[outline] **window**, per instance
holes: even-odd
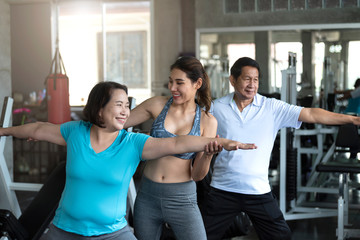
[[[106,49],[107,52],[106,57],[106,80],[118,82],[124,84],[129,88],[148,88],[147,74],[146,70],[147,66],[146,62],[147,58],[146,31],[131,31],[129,32],[114,32],[106,34],[106,42],[107,40]],[[100,43],[102,43],[102,36],[99,34]]]
[[[324,62],[325,56],[325,43],[323,42],[318,42],[320,43],[315,43],[315,56],[314,54],[315,60],[315,85],[316,91],[315,91],[317,94],[320,93],[322,79],[323,79]],[[320,96],[316,96],[317,98]]]
[[[290,52],[296,53],[296,64],[297,82],[301,82],[301,73],[303,72],[302,61],[302,43],[298,42],[277,42],[272,47],[272,68],[274,69],[271,83],[274,91],[279,92],[282,84],[282,75],[281,70],[285,70],[289,67],[288,58]]]
[[[353,89],[354,84],[357,78],[360,78],[359,63],[358,58],[358,54],[360,50],[360,41],[350,41],[349,44],[349,48],[348,53],[349,51],[348,58],[348,77],[347,86],[344,87],[348,89]]]
[[[105,80],[112,80],[129,86],[129,96],[136,96],[137,104],[151,96],[150,83],[150,70],[149,66],[150,58],[149,49],[150,41],[150,1],[145,1],[125,2],[121,1],[108,3],[104,2],[78,1],[59,2],[59,47],[69,79],[70,105],[75,106],[81,106],[86,104],[88,94],[94,85],[99,82]]]

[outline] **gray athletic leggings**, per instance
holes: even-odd
[[[65,231],[51,224],[49,227],[49,231],[43,235],[40,239],[41,240],[136,240],[135,236],[134,235],[128,226],[126,226],[120,230],[117,231],[109,234],[106,234],[98,236],[91,236],[89,237],[76,234]]]
[[[137,196],[134,209],[134,222],[135,236],[140,240],[156,240],[160,239],[163,224],[168,223],[172,229],[175,235],[177,240],[206,240],[206,234],[202,218],[197,203],[196,185],[194,181],[190,181],[182,183],[160,183],[154,182],[147,178],[143,177]]]

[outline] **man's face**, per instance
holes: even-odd
[[[237,97],[241,100],[252,100],[256,94],[258,90],[259,82],[259,73],[257,68],[249,66],[246,66],[242,68],[241,75],[236,79],[235,80],[233,76],[230,76],[230,81],[235,90],[235,93]]]

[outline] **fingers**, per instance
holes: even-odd
[[[248,144],[241,143],[238,147],[241,149],[247,150],[250,149],[255,149],[258,147],[254,144],[252,144],[246,143]]]
[[[204,152],[209,155],[211,155],[219,152],[223,150],[223,146],[217,143],[219,142],[216,141],[214,141],[209,143],[205,146],[205,150]]]
[[[27,140],[27,142],[33,142],[31,141],[37,142],[39,140],[32,138],[29,137]]]
[[[250,150],[257,149],[257,146],[255,144],[243,143],[239,143],[238,141],[238,143],[232,146],[232,148],[231,146],[229,150],[240,150],[238,149],[246,150]]]

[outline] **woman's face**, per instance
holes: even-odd
[[[111,97],[110,101],[106,104],[106,106],[101,109],[99,114],[101,118],[104,123],[105,128],[109,129],[112,131],[119,130],[123,129],[124,125],[130,114],[129,104],[128,97],[125,91],[121,89],[114,89],[116,90],[112,90]]]
[[[187,77],[185,72],[175,68],[170,73],[168,87],[171,92],[173,98],[173,102],[178,104],[183,103],[190,100],[194,100],[197,90],[201,87],[202,81],[200,77],[197,81],[198,82],[193,83],[190,78]]]

